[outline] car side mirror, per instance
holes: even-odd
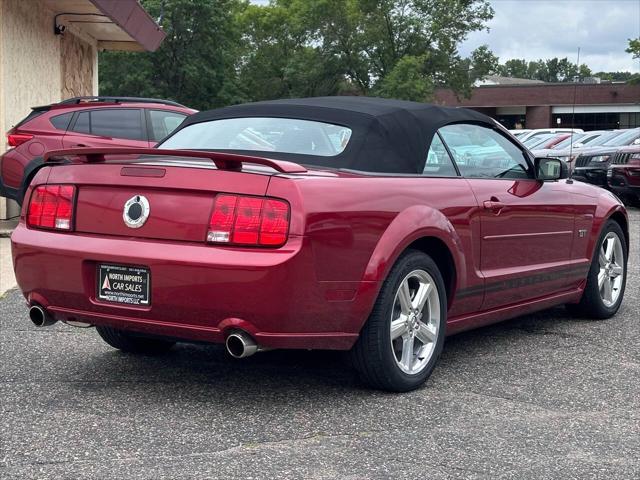
[[[569,168],[565,162],[556,158],[537,157],[534,161],[536,176],[537,179],[543,181],[551,181],[569,178]]]
[[[640,138],[638,138],[634,140],[632,144],[633,145],[640,145]]]

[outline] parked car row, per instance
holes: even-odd
[[[135,147],[148,148],[155,145],[175,130],[185,118],[197,111],[175,102],[160,99],[119,97],[75,97],[55,104],[33,107],[29,115],[7,132],[8,150],[0,156],[0,194],[21,204],[28,185],[40,166],[47,151],[66,148],[101,147]]]
[[[537,157],[558,158],[566,162],[571,170],[573,179],[596,185],[611,190],[629,203],[640,201],[640,127],[632,129],[604,130],[586,132],[576,131],[571,133],[556,131],[552,129],[532,130],[519,134],[518,139]]]
[[[536,130],[527,129],[509,130],[520,142],[524,143],[531,139],[538,138],[550,134],[577,133],[583,133],[583,129],[563,128],[548,128],[544,129],[534,129]]]

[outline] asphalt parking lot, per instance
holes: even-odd
[[[402,396],[366,390],[344,363],[340,354],[323,352],[265,352],[240,362],[227,359],[220,346],[182,345],[163,357],[140,357],[119,353],[102,342],[93,329],[82,330],[60,325],[45,329],[32,328],[20,293],[12,289],[0,301],[0,478],[141,478],[411,478],[640,478],[640,211],[633,210],[632,218],[632,251],[625,303],[615,319],[600,322],[568,317],[562,307],[449,338],[439,365],[425,388]]]

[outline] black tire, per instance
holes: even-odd
[[[442,276],[435,262],[425,253],[415,250],[408,250],[397,261],[383,284],[371,313],[356,343],[350,353],[352,363],[365,383],[374,388],[396,392],[406,392],[420,387],[432,373],[442,350],[445,334],[447,306],[445,285]],[[439,324],[430,359],[419,373],[409,374],[402,371],[396,360],[391,339],[391,323],[396,294],[404,278],[415,270],[422,270],[428,273],[434,281],[439,301]]]
[[[108,344],[113,347],[122,351],[130,353],[152,354],[159,354],[164,353],[175,345],[173,341],[150,338],[135,335],[125,331],[105,326],[97,326],[96,329],[101,338]]]
[[[608,220],[603,229],[598,239],[587,278],[585,289],[579,303],[575,304],[569,304],[566,306],[570,313],[579,316],[597,319],[607,319],[616,314],[622,302],[626,286],[628,250],[624,233],[622,229],[618,223],[612,220]],[[599,256],[604,240],[609,233],[614,233],[619,239],[622,245],[623,261],[623,266],[622,283],[617,300],[611,305],[606,305],[600,293],[598,282],[598,277],[600,270]]]

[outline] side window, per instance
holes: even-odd
[[[50,119],[51,124],[57,129],[66,131],[73,116],[73,112],[55,116]]]
[[[91,133],[91,129],[89,112],[81,112],[78,116],[74,125],[72,129],[75,132],[90,134]]]
[[[424,176],[451,177],[458,176],[451,158],[438,134],[434,135],[434,136],[429,149],[423,173]]]
[[[95,110],[91,110],[91,134],[100,136],[125,139],[140,140],[145,140],[145,135],[142,120],[141,110],[137,109],[131,109],[109,108],[111,109]]]
[[[500,178],[515,179],[532,178],[531,168],[526,160],[522,151],[513,143],[493,129],[473,124],[456,124],[443,127],[438,131],[449,148],[462,175],[467,178]]]
[[[151,125],[150,140],[160,141],[166,137],[178,127],[187,116],[178,112],[157,110],[148,110]]]

